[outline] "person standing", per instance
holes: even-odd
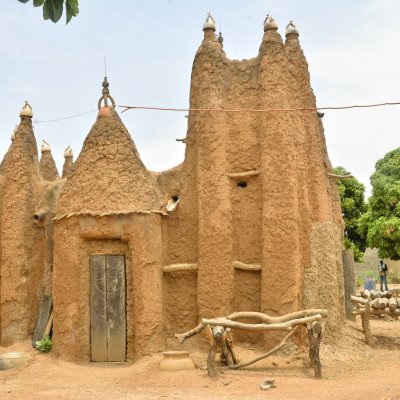
[[[383,287],[385,287],[386,292],[387,291],[389,290],[387,284],[387,274],[388,268],[386,264],[387,263],[384,263],[382,259],[381,259],[378,264],[378,269],[380,281],[380,290],[383,291]]]

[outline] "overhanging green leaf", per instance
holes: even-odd
[[[72,18],[72,17],[76,17],[79,13],[79,11],[78,0],[66,0],[66,23],[68,24]]]
[[[30,0],[17,0],[22,3],[26,3]]]
[[[70,7],[72,12],[73,12],[73,16],[77,16],[79,13],[79,1],[77,0],[66,0],[66,5]]]
[[[43,17],[45,20],[49,19],[53,22],[56,23],[61,17],[63,12],[63,8],[64,0],[45,0],[45,2],[43,6]]]
[[[34,7],[38,7],[43,5],[45,0],[33,0],[33,3]]]

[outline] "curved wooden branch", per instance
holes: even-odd
[[[277,324],[295,320],[308,317],[312,317],[318,315],[322,317],[327,317],[329,312],[325,309],[310,309],[308,310],[303,310],[287,314],[282,316],[276,317],[272,317],[266,314],[258,312],[236,312],[231,314],[224,318],[226,320],[234,321],[242,319],[253,319],[258,320],[266,324]],[[199,333],[204,329],[207,324],[202,322],[191,330],[186,332],[173,335],[178,339],[179,343],[183,344],[185,340]],[[242,324],[244,325],[242,329],[252,329],[248,328],[248,324]],[[275,330],[276,327],[272,327],[264,330]],[[299,322],[299,324],[304,323],[308,323],[307,322]],[[289,329],[282,329],[285,330],[291,330]]]
[[[302,318],[294,319],[282,323],[264,324],[265,323],[257,324],[250,324],[233,321],[225,318],[209,319],[202,319],[202,324],[206,325],[215,326],[220,326],[241,329],[262,331],[279,330],[284,330],[291,331],[294,325],[306,324],[310,322],[321,320],[323,317],[319,314],[311,316]]]
[[[234,260],[232,264],[234,268],[242,270],[253,271],[261,271],[262,268],[260,264],[247,264],[237,260]]]
[[[177,341],[181,344],[183,344],[185,340],[201,332],[206,326],[205,324],[201,323],[191,330],[181,334],[177,334],[173,335],[179,340]]]
[[[319,314],[323,317],[327,317],[329,312],[325,309],[310,309],[308,310],[303,310],[291,313],[277,317],[273,317],[263,313],[257,312],[235,312],[224,318],[231,320],[248,319],[256,319],[268,324],[286,322],[294,319],[307,317],[312,316]]]
[[[256,357],[250,361],[228,366],[231,369],[239,369],[248,366],[257,362],[269,356],[279,350],[296,331],[298,327],[299,326],[295,326],[295,328],[288,333],[285,337],[280,344],[275,347],[267,352],[261,355]]]

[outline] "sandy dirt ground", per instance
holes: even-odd
[[[239,371],[233,371],[221,367],[216,378],[209,378],[206,370],[201,368],[206,364],[206,353],[190,353],[197,368],[191,371],[167,372],[158,370],[162,357],[161,353],[146,357],[131,364],[109,364],[95,363],[79,364],[62,361],[50,354],[40,354],[31,348],[29,342],[22,343],[6,348],[0,348],[0,353],[17,350],[29,353],[31,359],[20,368],[0,371],[0,400],[39,400],[70,399],[74,400],[183,399],[305,399],[400,400],[400,321],[393,320],[388,317],[371,320],[371,328],[378,341],[377,348],[371,348],[365,344],[360,321],[358,316],[355,323],[350,322],[341,344],[333,348],[325,344],[321,345],[321,355],[323,380],[316,380],[313,376],[313,371],[308,364],[307,352],[302,351],[292,352],[289,347],[279,356],[272,356],[257,364]],[[254,357],[256,350],[248,347],[237,347],[237,351],[242,360]],[[275,379],[276,388],[266,391],[260,390],[260,383],[265,379]]]

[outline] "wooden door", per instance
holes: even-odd
[[[114,361],[126,361],[126,316],[125,283],[125,259],[123,255],[111,255],[98,254],[90,256],[91,290],[90,300],[91,302],[91,361],[98,361],[107,362]]]

